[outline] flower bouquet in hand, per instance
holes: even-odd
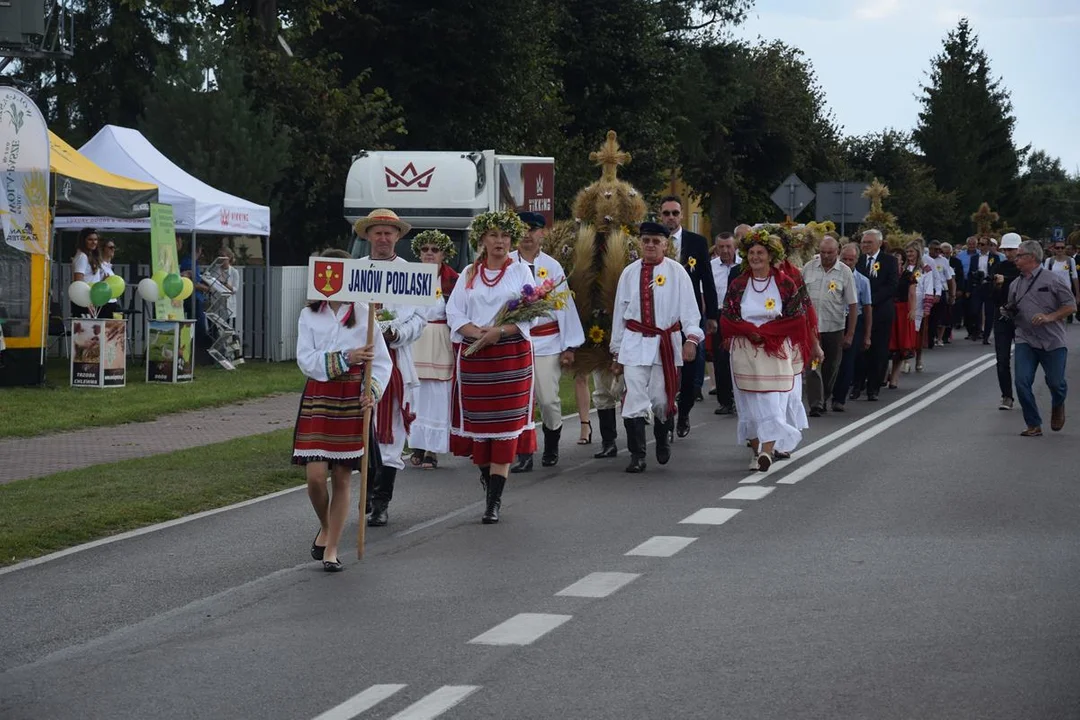
[[[524,286],[520,295],[508,301],[497,314],[491,326],[510,324],[524,324],[540,318],[553,318],[553,313],[566,307],[570,290],[560,289],[565,283],[565,278],[556,283],[549,278],[537,285],[528,284]],[[480,349],[475,342],[463,351],[465,356],[471,356]]]
[[[393,322],[396,318],[396,314],[391,310],[384,308],[380,308],[377,310],[376,317],[380,331],[384,333],[388,330]]]

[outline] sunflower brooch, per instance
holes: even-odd
[[[695,257],[691,256],[688,260],[687,263],[688,267],[692,270],[696,267],[697,261]]]
[[[596,324],[589,329],[589,338],[591,342],[598,345],[602,343],[605,337],[605,331]]]
[[[662,287],[666,282],[666,278],[662,275],[658,275],[655,279],[655,283],[658,287]]]
[[[879,262],[875,262],[872,268],[874,273],[876,273],[880,271],[881,267],[881,263]]]
[[[828,290],[831,292],[836,292],[838,288],[837,283],[834,281],[830,281],[828,286]]]
[[[771,311],[775,310],[776,306],[776,301],[772,298],[768,298],[766,301],[764,306],[767,311]]]
[[[547,268],[542,267],[537,270],[537,278],[541,280],[546,279],[549,275]]]

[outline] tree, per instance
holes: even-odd
[[[922,87],[921,110],[913,138],[928,163],[933,169],[937,186],[946,191],[955,191],[958,210],[949,229],[956,238],[966,235],[970,224],[965,214],[985,200],[1000,208],[1007,218],[1015,212],[1017,203],[1017,182],[1022,156],[1028,148],[1018,150],[1012,141],[1015,123],[1009,94],[999,79],[992,77],[989,61],[967,19],[961,19],[957,27],[946,35],[943,51],[933,59],[928,84]]]
[[[1023,232],[1034,237],[1050,237],[1052,227],[1063,227],[1068,234],[1074,226],[1080,223],[1080,177],[1070,177],[1062,166],[1060,158],[1052,157],[1042,150],[1037,150],[1028,155],[1023,173],[1020,178],[1020,200],[1018,209],[1010,221]]]

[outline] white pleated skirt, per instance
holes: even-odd
[[[451,381],[421,380],[414,394],[416,403],[414,410],[416,417],[410,428],[409,447],[413,449],[421,449],[434,453],[449,453],[451,390]]]

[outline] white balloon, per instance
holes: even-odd
[[[73,281],[69,287],[69,298],[71,302],[80,307],[86,308],[91,305],[91,300],[90,296],[91,290],[90,285],[84,281]]]
[[[157,283],[151,278],[145,278],[138,283],[138,294],[145,302],[156,302],[160,297],[160,289]]]

